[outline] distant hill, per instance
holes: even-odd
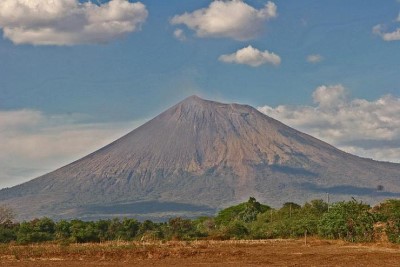
[[[328,191],[332,200],[348,199],[352,196],[373,203],[387,198],[400,196],[400,164],[379,162],[345,153],[326,143],[289,127],[261,113],[252,107],[246,105],[218,103],[191,96],[116,141],[85,157],[57,170],[17,186],[0,190],[0,203],[9,203],[16,211],[20,219],[28,219],[41,216],[48,216],[56,219],[76,217],[86,219],[93,219],[117,216],[132,216],[142,219],[160,219],[172,216],[196,216],[210,214],[223,207],[245,201],[251,196],[271,206],[278,206],[288,201],[301,203],[316,198],[324,198]]]

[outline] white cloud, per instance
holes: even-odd
[[[263,64],[268,63],[275,65],[279,65],[281,62],[281,58],[277,55],[266,50],[265,51],[261,51],[249,45],[249,46],[241,49],[232,54],[222,55],[219,58],[220,61],[227,63],[245,64],[253,67],[257,67]]]
[[[322,109],[330,109],[334,108],[338,109],[342,107],[345,103],[346,97],[346,93],[345,88],[341,85],[339,85],[327,86],[324,85],[319,87],[314,91],[312,95],[314,103],[318,104],[319,108]]]
[[[391,32],[385,32],[385,26],[379,24],[375,26],[374,26],[372,30],[373,33],[380,36],[385,41],[395,41],[400,40],[400,28],[397,28],[395,31]]]
[[[379,25],[375,25],[372,29],[372,32],[377,35],[381,37],[384,41],[396,41],[400,40],[400,28],[395,29],[394,31],[388,32],[386,30],[386,26],[382,24],[377,24]],[[400,13],[396,19],[396,22],[400,22]]]
[[[400,40],[400,28],[396,29],[396,30],[392,32],[384,33],[382,35],[383,40],[388,41],[395,41]]]
[[[125,133],[139,125],[140,122],[108,123],[81,123],[86,116],[80,115],[48,115],[36,110],[19,110],[15,111],[0,111],[0,170],[0,188],[17,184],[45,173],[79,158],[86,155],[120,137]]]
[[[174,37],[179,40],[182,41],[186,40],[186,36],[183,30],[181,29],[176,29],[174,32]]]
[[[400,162],[400,98],[389,95],[383,96],[376,100],[370,101],[363,99],[348,99],[345,88],[341,85],[335,85],[331,86],[321,86],[316,89],[313,94],[313,99],[317,106],[295,106],[281,105],[274,108],[267,106],[259,107],[259,110],[267,115],[277,119],[288,125],[314,136],[350,153],[379,160],[384,160],[396,162]]]
[[[323,59],[323,57],[321,55],[317,54],[311,54],[313,55],[308,55],[306,59],[308,61],[306,62],[313,63],[318,63],[322,61]]]
[[[258,10],[244,2],[240,0],[225,1],[217,0],[210,3],[208,7],[197,10],[191,13],[186,13],[174,16],[171,20],[171,24],[176,25],[183,24],[196,32],[197,36],[202,37],[226,37],[238,40],[247,40],[255,38],[263,31],[265,22],[277,16],[277,7],[273,2],[269,2],[262,8]]]
[[[82,44],[105,43],[124,36],[129,33],[139,30],[141,26],[145,21],[148,15],[146,7],[141,2],[131,3],[126,0],[112,0],[106,4],[97,5],[91,2],[81,3],[77,0],[2,0],[0,3],[0,26],[3,30],[3,36],[16,44],[51,45],[71,45]]]

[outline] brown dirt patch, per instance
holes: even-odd
[[[386,243],[356,244],[337,241],[310,239],[305,245],[303,240],[279,240],[215,241],[203,241],[181,242],[177,241],[165,242],[110,242],[99,244],[73,244],[66,246],[54,244],[31,245],[27,246],[7,245],[0,246],[0,266],[80,266],[212,266],[364,266],[399,266],[400,260],[400,246]]]

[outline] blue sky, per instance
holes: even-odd
[[[140,1],[96,1],[91,5],[71,0],[61,0],[55,8],[48,0],[4,0],[0,5],[0,30],[3,36],[0,42],[0,160],[3,171],[0,175],[0,187],[14,185],[61,166],[102,146],[184,98],[193,94],[220,101],[246,103],[296,128],[316,136],[349,152],[379,160],[400,161],[399,115],[400,95],[400,2],[395,0],[275,1],[208,1],[198,0]]]

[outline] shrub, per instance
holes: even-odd
[[[374,207],[373,211],[376,216],[377,220],[386,223],[386,227],[385,231],[389,240],[390,241],[396,243],[400,243],[400,200],[391,199],[384,202]]]
[[[352,201],[344,202],[339,202],[332,205],[328,212],[323,215],[318,225],[318,232],[323,237],[339,239],[341,238],[352,242],[359,241],[373,241],[373,225],[375,221],[375,217],[370,211],[370,206],[352,199]]]
[[[8,243],[12,241],[16,241],[17,239],[17,235],[15,229],[9,228],[3,227],[5,226],[0,226],[0,243]]]

